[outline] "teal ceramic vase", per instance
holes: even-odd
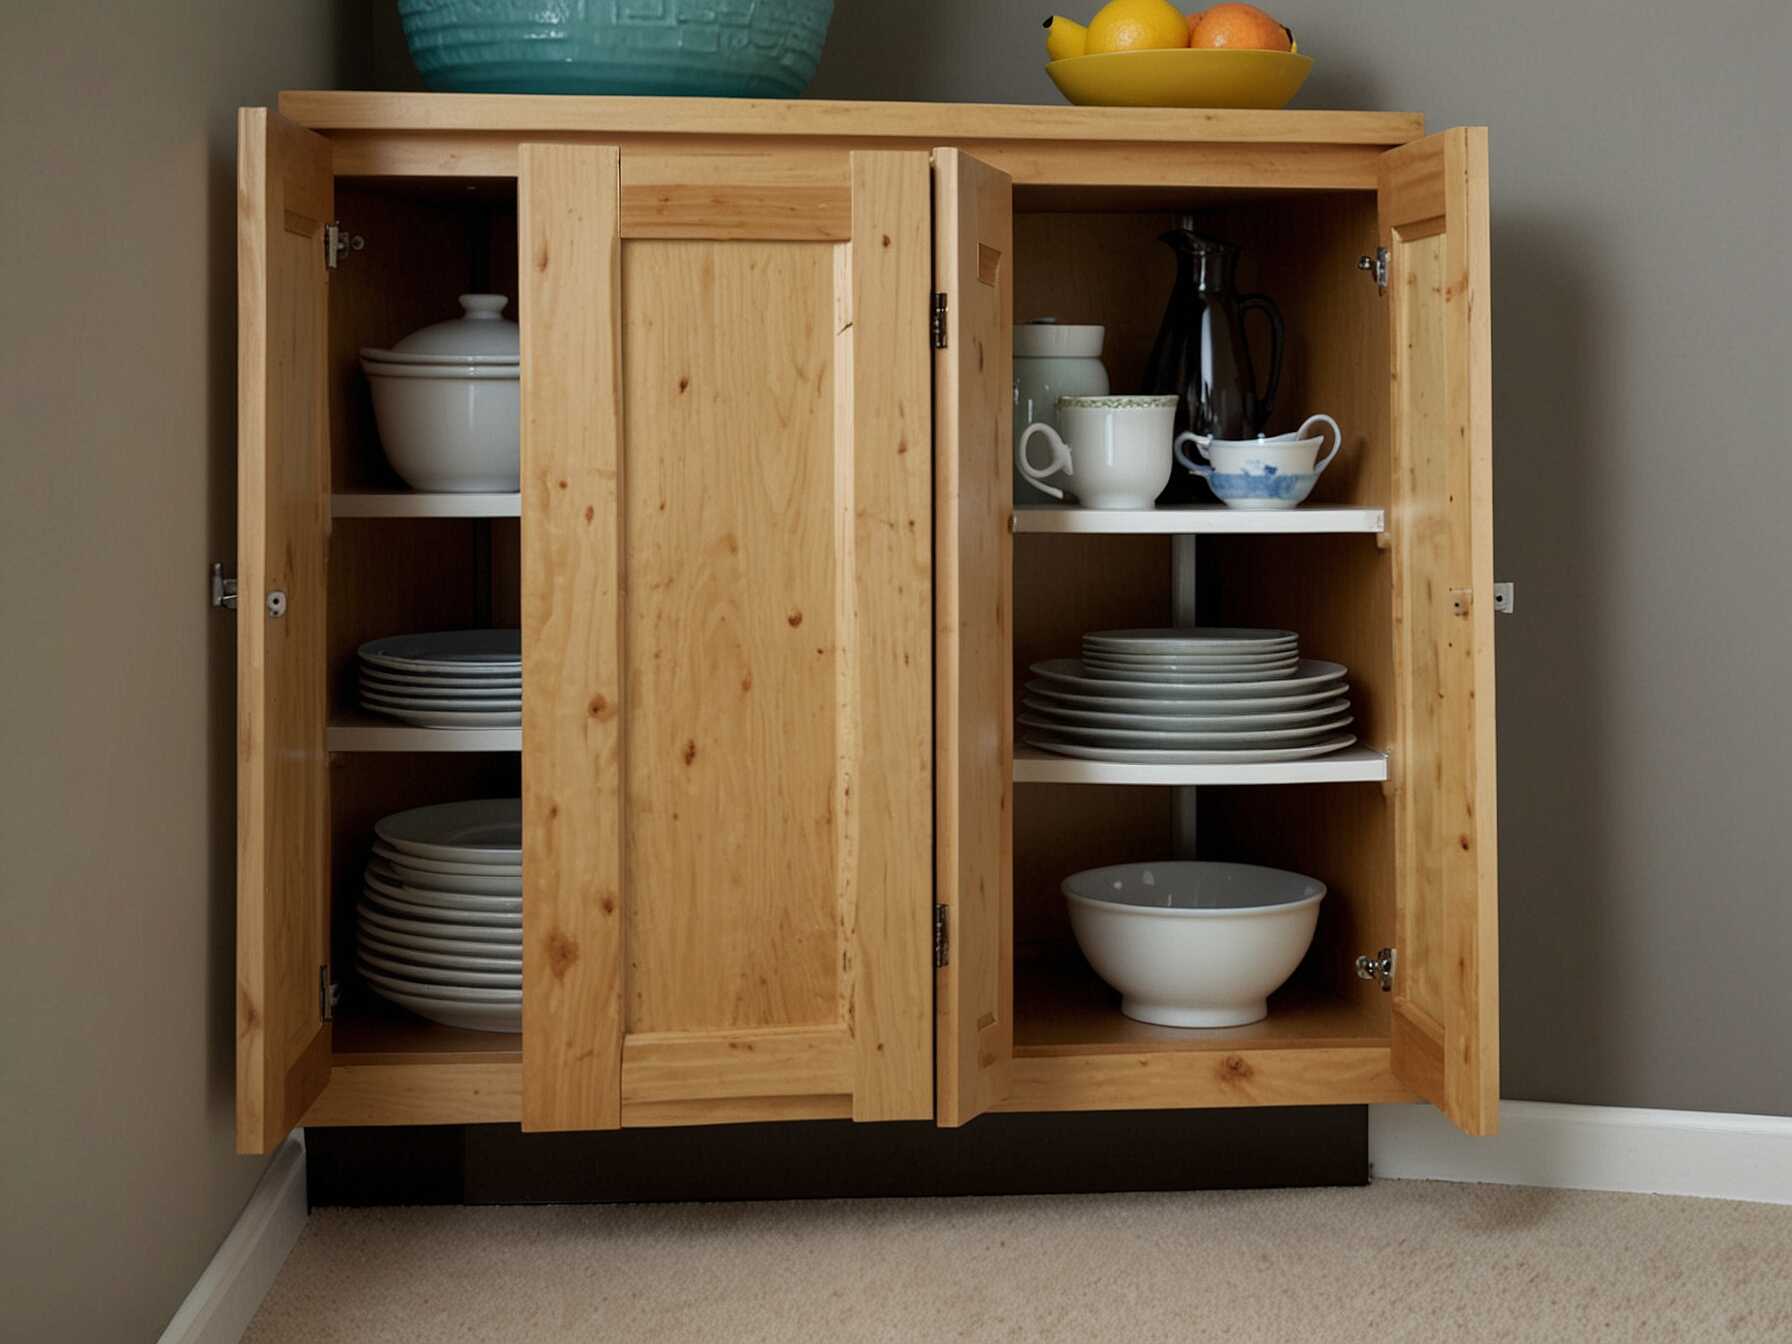
[[[789,98],[800,96],[814,76],[832,15],[833,0],[399,0],[399,9],[412,58],[430,90],[459,92],[719,96]]]

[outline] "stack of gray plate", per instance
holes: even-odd
[[[457,1027],[498,1032],[521,1031],[522,949],[521,805],[516,798],[444,804],[393,814],[376,823],[372,862],[367,866],[357,933],[357,967],[373,992],[428,1019]]]
[[[449,728],[520,727],[521,687],[520,631],[514,629],[454,631],[400,636],[372,641],[359,649],[361,706],[415,726]]]
[[[1354,744],[1345,666],[1300,657],[1298,636],[1290,631],[1231,628],[1183,628],[1110,631],[1085,636],[1082,659],[1059,659],[1033,665],[1034,680],[1027,684],[1020,722],[1026,743],[1055,753],[1099,761],[1168,764],[1212,764],[1289,761],[1320,756]]]

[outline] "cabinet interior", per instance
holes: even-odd
[[[1313,947],[1262,1023],[1224,1030],[1180,1031],[1131,1021],[1076,949],[1059,883],[1072,872],[1113,863],[1177,857],[1179,789],[1155,786],[1027,783],[1014,789],[1015,1039],[1017,1057],[1386,1043],[1391,1032],[1388,996],[1355,975],[1355,958],[1394,941],[1393,803],[1381,785],[1360,783],[1201,787],[1194,798],[1195,856],[1287,868],[1315,876],[1329,885]],[[1388,362],[1383,301],[1355,261],[1376,249],[1377,212],[1374,192],[1279,194],[1054,191],[1016,190],[1015,322],[1044,317],[1106,326],[1104,357],[1115,393],[1138,392],[1174,278],[1174,256],[1157,236],[1186,212],[1202,230],[1240,245],[1239,290],[1270,293],[1284,314],[1288,343],[1269,433],[1295,429],[1308,413],[1326,411],[1345,429],[1345,448],[1319,482],[1308,504],[1390,508]],[[1197,613],[1200,624],[1269,626],[1299,631],[1304,655],[1347,664],[1358,740],[1385,751],[1394,733],[1391,557],[1374,536],[1317,534],[1195,537]],[[1167,536],[1020,534],[1014,537],[1014,696],[1018,707],[1032,662],[1075,655],[1086,631],[1172,624],[1172,539]]]

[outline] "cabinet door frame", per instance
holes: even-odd
[[[323,232],[333,217],[334,183],[331,142],[263,108],[244,108],[238,118],[239,485],[238,498],[236,1141],[240,1153],[269,1153],[284,1139],[330,1080],[332,1038],[323,1012],[329,977],[329,810],[325,667],[329,477],[327,385],[328,295]]]
[[[1499,1057],[1490,295],[1487,135],[1483,127],[1437,133],[1382,156],[1378,192],[1380,245],[1387,250],[1390,347],[1395,666],[1399,730],[1395,756],[1397,892],[1392,1054],[1394,1074],[1471,1135],[1497,1131]]]
[[[1013,211],[1011,178],[957,148],[934,150],[934,290],[945,299],[945,345],[935,353],[936,634],[937,895],[947,958],[937,972],[937,1120],[941,1126],[958,1126],[993,1108],[1011,1092],[1014,1056],[1012,562],[1012,441]]]
[[[930,397],[928,383],[929,178],[924,152],[856,152],[834,167],[796,156],[697,159],[572,144],[523,144],[519,153],[523,409],[524,845],[524,1128],[542,1130],[804,1118],[915,1119],[932,1116],[930,959],[932,758]],[[695,1030],[631,1029],[632,977],[654,971],[631,964],[630,782],[629,587],[645,558],[631,554],[629,471],[630,420],[629,389],[626,240],[708,249],[735,243],[829,247],[834,450],[832,515],[837,736],[831,821],[838,909],[838,1018],[828,1023]],[[795,610],[775,622],[791,638],[804,616]],[[676,385],[703,396],[700,369]],[[694,737],[680,769],[699,760]]]

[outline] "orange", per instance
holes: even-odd
[[[1239,49],[1287,52],[1292,49],[1292,34],[1286,27],[1263,11],[1248,3],[1219,3],[1207,8],[1190,26],[1190,47],[1205,49]]]
[[[1193,34],[1197,26],[1205,14],[1204,10],[1190,11],[1186,16],[1186,20],[1192,42]]]

